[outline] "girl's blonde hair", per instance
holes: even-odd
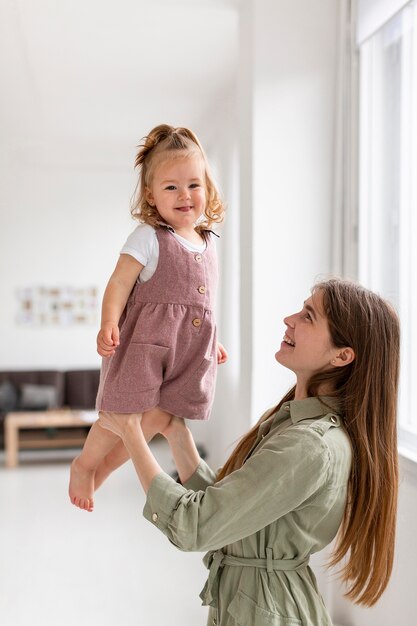
[[[348,488],[347,503],[338,536],[337,544],[329,565],[334,566],[347,557],[340,577],[349,586],[346,595],[356,603],[371,606],[376,603],[388,584],[393,567],[398,489],[397,414],[400,333],[398,317],[391,305],[374,293],[349,281],[333,279],[316,284],[312,292],[321,291],[332,342],[335,347],[352,347],[356,357],[349,365],[316,374],[309,381],[308,396],[317,396],[324,385],[333,389],[332,395],[338,399],[344,426],[350,438],[353,456]],[[285,403],[294,399],[295,386],[286,395],[277,406],[272,409],[242,438],[219,474],[217,481],[242,466],[256,439],[259,426]]]
[[[224,206],[211,173],[205,153],[197,137],[191,130],[181,127],[176,128],[169,125],[163,124],[153,128],[143,140],[135,159],[135,166],[139,171],[139,177],[132,202],[131,211],[133,217],[141,222],[146,223],[156,228],[164,221],[159,214],[156,207],[149,204],[146,198],[146,188],[150,186],[156,166],[166,160],[182,158],[190,156],[197,155],[201,158],[204,165],[206,196],[206,205],[203,217],[195,228],[199,232],[210,229],[214,223],[220,223],[224,217]]]

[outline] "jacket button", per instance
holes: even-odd
[[[157,513],[153,513],[152,516],[152,520],[153,522],[157,522],[158,518],[158,514]]]
[[[196,254],[194,258],[195,258],[196,262],[200,263],[202,260],[202,255],[198,254]]]
[[[201,326],[201,319],[197,318],[196,318],[192,320],[192,323],[194,327],[198,327]]]
[[[204,294],[206,291],[206,287],[204,286],[200,286],[198,287],[198,291],[200,294]]]
[[[330,421],[334,424],[338,423],[337,422],[337,419],[333,414],[330,418]]]

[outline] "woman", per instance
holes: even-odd
[[[331,566],[346,558],[341,576],[348,585],[347,596],[357,603],[372,606],[388,585],[393,561],[398,479],[396,440],[396,410],[399,363],[399,321],[391,306],[372,292],[350,282],[334,279],[317,284],[300,312],[283,319],[287,329],[275,359],[296,374],[296,386],[245,435],[217,476],[200,458],[185,422],[177,418],[160,419],[159,428],[170,444],[182,484],[176,483],[161,470],[146,442],[139,418],[132,415],[127,424],[105,413],[99,423],[119,435],[131,457],[147,497],[144,513],[180,550],[209,551],[204,560],[210,575],[200,598],[210,607],[208,623],[223,626],[332,625],[308,563],[310,555],[324,548],[339,534]],[[141,424],[149,438],[149,424]]]

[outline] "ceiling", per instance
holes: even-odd
[[[46,159],[63,160],[82,155],[96,159],[98,154],[112,153],[106,157],[117,161],[122,152],[133,145],[155,124],[163,122],[189,126],[198,131],[212,115],[220,115],[234,94],[237,59],[238,0],[120,0],[116,2],[108,0],[0,0],[0,73],[2,96],[0,103],[1,163],[16,161],[29,163]]]

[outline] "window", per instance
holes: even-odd
[[[360,45],[359,200],[359,280],[394,303],[400,315],[402,327],[402,353],[399,416],[399,429],[400,445],[417,457],[417,408],[415,399],[417,390],[417,238],[417,2],[411,2]]]

